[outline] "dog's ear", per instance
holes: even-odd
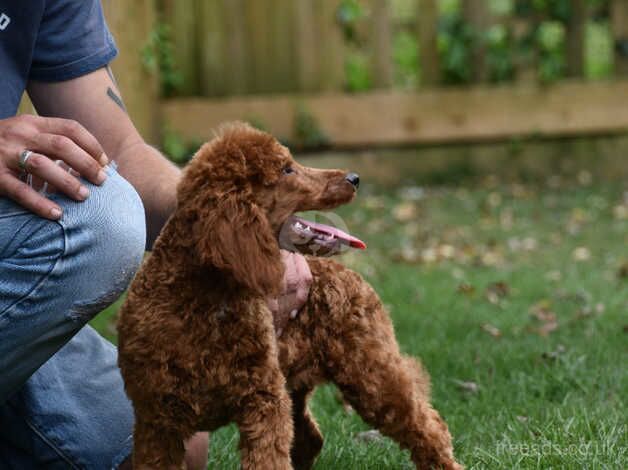
[[[194,234],[200,259],[203,264],[210,265],[232,274],[236,281],[261,295],[268,296],[277,294],[280,288],[284,270],[280,255],[278,243],[273,235],[269,222],[258,206],[241,195],[234,192],[225,194],[214,200],[216,205],[210,203],[202,210],[195,226],[197,233]]]

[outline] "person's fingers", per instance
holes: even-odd
[[[31,150],[46,155],[52,156],[63,161],[91,182],[99,185],[103,183],[106,178],[106,174],[98,162],[69,138],[62,135],[42,133],[34,137]]]
[[[26,171],[37,177],[41,180],[48,183],[68,196],[79,201],[85,200],[89,195],[88,189],[76,178],[56,164],[51,160],[45,156],[37,153],[32,153],[26,163]]]
[[[294,257],[293,253],[285,250],[281,250],[281,258],[284,265],[284,277],[283,275],[281,290],[282,294],[286,294],[291,292],[295,292],[297,288],[297,276],[296,267],[294,261]]]
[[[60,218],[62,214],[60,207],[50,200],[41,195],[27,184],[21,181],[17,177],[7,172],[0,175],[0,193],[7,196],[21,206],[34,213],[42,217],[47,218],[52,220],[56,220]]]
[[[299,309],[304,305],[307,300],[309,294],[309,290],[313,280],[309,266],[305,258],[301,255],[295,254],[294,259],[297,275],[298,283],[296,293],[296,301]]]
[[[70,138],[74,143],[80,147],[102,166],[108,165],[109,161],[102,147],[96,138],[84,127],[76,121],[60,118],[43,118],[37,121],[38,128],[44,133],[60,135]]]
[[[268,298],[266,301],[268,307],[272,314],[275,316],[279,309],[278,299],[276,298]]]

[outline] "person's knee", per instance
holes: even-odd
[[[90,196],[84,203],[67,205],[64,216],[68,243],[66,247],[67,254],[72,260],[79,279],[80,300],[75,303],[71,312],[74,316],[87,320],[117,299],[127,287],[140,264],[144,253],[146,235],[144,209],[139,197],[131,185],[114,171],[109,171],[109,177],[101,187],[90,185]]]

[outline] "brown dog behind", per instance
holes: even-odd
[[[390,319],[372,288],[356,273],[329,259],[308,257],[314,280],[306,306],[277,339],[265,298],[276,294],[283,274],[278,237],[282,227],[296,211],[334,208],[353,199],[356,185],[340,170],[315,170],[298,165],[287,150],[271,136],[241,123],[225,127],[219,136],[201,148],[185,170],[178,188],[178,206],[133,282],[119,319],[119,363],[136,415],[133,461],[136,469],[182,468],[185,440],[199,430],[211,431],[232,421],[239,426],[242,469],[310,469],[322,447],[323,439],[306,405],[313,387],[324,382],[333,382],[364,420],[409,450],[417,468],[461,468],[454,460],[448,427],[429,403],[429,377],[416,360],[400,354]]]

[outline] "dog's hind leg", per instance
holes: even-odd
[[[323,437],[307,406],[308,400],[311,393],[311,389],[300,389],[291,392],[294,426],[294,440],[291,452],[292,462],[295,469],[300,470],[309,470],[313,465],[323,446]]]
[[[461,468],[454,460],[450,435],[446,425],[429,403],[429,380],[416,361],[400,353],[390,320],[375,292],[355,274],[353,279],[348,277],[343,285],[348,290],[339,292],[337,300],[327,294],[326,303],[335,322],[327,321],[325,333],[317,335],[320,341],[315,348],[323,353],[321,362],[326,368],[325,375],[339,387],[345,398],[362,417],[368,423],[396,441],[404,448],[409,449],[415,465],[421,469],[441,468],[454,470]]]
[[[453,470],[462,468],[454,460],[450,435],[446,425],[424,396],[413,370],[405,366],[408,359],[400,355],[384,354],[379,355],[371,348],[368,355],[360,354],[359,348],[335,366],[331,372],[334,381],[342,392],[344,397],[366,422],[399,443],[402,447],[410,450],[412,459],[418,469],[444,469]]]

